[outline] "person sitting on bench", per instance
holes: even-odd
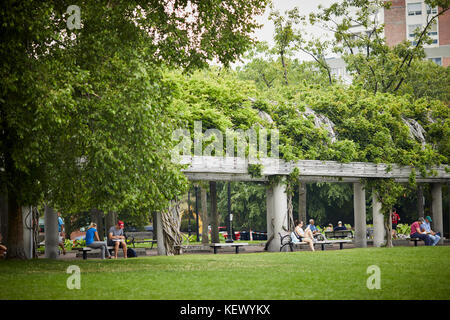
[[[97,224],[92,222],[91,223],[86,233],[86,246],[95,249],[101,248],[101,258],[104,259],[106,255],[109,259],[111,259],[111,255],[107,247],[107,245],[105,241],[100,241],[100,239],[96,227],[97,229]]]
[[[347,230],[346,226],[344,225],[343,225],[342,221],[339,221],[337,227],[334,228],[334,231]]]
[[[424,241],[426,246],[431,245],[431,240],[429,236],[426,232],[421,230],[421,226],[424,222],[424,218],[420,217],[419,220],[414,222],[411,226],[410,238],[417,238]]]
[[[300,221],[296,220],[295,225],[296,223],[296,226],[294,230],[291,234],[292,241],[293,243],[306,242],[308,243],[311,249],[311,251],[315,251],[314,248],[314,238],[312,233],[310,229],[307,229],[305,232],[303,229],[303,221]]]
[[[117,260],[118,255],[118,251],[119,247],[123,249],[124,257],[126,260],[127,256],[127,248],[124,234],[123,230],[124,226],[124,222],[119,220],[116,225],[110,228],[108,236],[108,245],[113,246],[114,246],[115,253],[115,257]]]
[[[432,222],[432,218],[430,216],[426,216],[423,223],[420,225],[421,229],[421,231],[425,231],[428,236],[430,239],[431,246],[435,246],[440,240],[441,238],[440,233],[437,233],[432,230],[431,229],[430,222]]]

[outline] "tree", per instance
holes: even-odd
[[[172,147],[171,132],[177,123],[170,100],[171,84],[161,77],[161,66],[179,66],[189,70],[207,65],[208,61],[215,59],[227,66],[246,50],[251,42],[250,35],[257,25],[253,17],[261,12],[268,0],[236,1],[174,1],[152,0],[148,1],[124,1],[97,3],[85,2],[80,6],[81,18],[80,28],[70,28],[67,20],[70,16],[64,3],[30,1],[18,4],[13,1],[3,1],[0,10],[2,17],[0,55],[1,59],[0,72],[2,78],[0,138],[1,183],[6,185],[9,211],[8,254],[9,258],[24,258],[21,213],[21,206],[42,201],[67,211],[94,208],[110,210],[132,207],[145,210],[163,210],[175,196],[183,191],[186,181],[178,166],[170,162],[169,152]]]

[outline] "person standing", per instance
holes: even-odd
[[[61,214],[58,210],[57,214],[58,224],[58,233],[59,245],[61,248],[63,252],[63,256],[64,255],[66,254],[65,245],[64,247],[65,229],[64,222],[62,218],[61,219]]]
[[[398,223],[401,220],[399,215],[396,211],[396,208],[393,208],[392,217],[392,236],[395,238],[397,238],[397,234],[396,231]]]
[[[117,260],[119,247],[123,249],[124,258],[126,259],[127,257],[127,248],[124,234],[123,230],[124,226],[124,222],[119,220],[116,225],[110,228],[108,235],[108,245],[113,246],[114,246],[115,253],[115,257]]]
[[[107,245],[105,241],[101,241],[98,234],[97,229],[97,224],[92,222],[86,232],[86,246],[96,249],[100,248],[102,253],[101,254],[101,258],[104,259],[106,255],[109,259],[111,259],[111,255],[107,247]]]

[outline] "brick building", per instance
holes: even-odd
[[[410,41],[412,45],[415,45],[414,38],[414,31],[418,28],[422,28],[426,25],[430,18],[438,12],[438,8],[432,8],[425,4],[424,0],[391,0],[392,4],[390,9],[384,11],[384,18],[386,43],[390,46],[395,45],[405,40]],[[428,33],[432,40],[432,44],[424,46],[427,59],[429,59],[442,66],[450,66],[450,11],[448,11],[437,18],[437,23],[433,24]]]

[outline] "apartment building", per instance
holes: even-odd
[[[384,35],[389,46],[393,46],[405,41],[409,41],[412,45],[416,45],[414,38],[415,32],[418,28],[423,29],[431,18],[438,12],[438,8],[431,8],[422,0],[391,0],[392,4],[390,8],[377,12],[375,18],[378,23],[384,23]],[[424,45],[424,49],[426,58],[438,64],[446,67],[450,65],[450,10],[437,18],[436,22],[431,27],[428,33],[433,43]],[[333,74],[339,77],[344,83],[351,83],[351,75],[347,73],[345,62],[339,57],[327,59],[327,61]],[[360,34],[367,31],[361,26],[354,26],[351,31],[356,34]]]
[[[416,44],[414,40],[414,33],[417,28],[422,28],[426,26],[428,22],[438,11],[437,7],[433,8],[428,6],[423,0],[391,0],[392,4],[390,9],[384,11],[384,18],[386,42],[389,46],[393,46],[405,40],[410,41],[412,45]],[[445,66],[450,66],[450,12],[448,11],[438,17],[436,23],[432,24],[431,28],[428,33],[433,42],[424,46],[426,58],[431,60],[440,65]]]

